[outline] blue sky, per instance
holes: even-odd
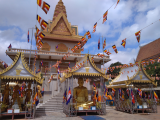
[[[121,0],[115,9],[114,9],[117,0],[62,0],[66,8],[67,16],[68,21],[73,25],[78,25],[79,35],[84,35],[86,31],[90,30],[92,38],[88,40],[87,44],[83,47],[85,48],[83,53],[88,53],[88,49],[92,55],[93,54],[102,53],[102,49],[98,51],[98,40],[101,35],[106,38],[107,44],[106,49],[113,53],[110,55],[111,61],[104,66],[108,67],[112,63],[119,61],[127,65],[129,62],[133,62],[133,59],[136,59],[139,49],[139,45],[134,34],[141,29],[155,21],[160,19],[160,0]],[[4,61],[9,64],[13,63],[8,56],[4,53],[11,42],[13,48],[20,48],[29,49],[30,45],[27,41],[27,34],[28,28],[34,27],[36,24],[40,29],[40,27],[37,21],[36,23],[37,0],[13,0],[9,2],[5,0],[0,0],[0,42],[1,40],[0,49],[0,59]],[[160,20],[142,31],[141,34],[140,46],[144,45],[159,38],[160,38]],[[52,20],[54,12],[55,7],[59,0],[44,0],[51,6],[49,11],[47,15],[42,11],[40,7],[38,7],[38,13],[41,17],[47,21]],[[108,12],[108,18],[106,22],[102,25],[102,20],[103,15],[113,4],[113,6]],[[131,37],[127,38],[126,43],[126,49],[121,46],[121,40],[131,35]],[[97,21],[97,25],[96,32],[92,34],[93,26]],[[116,45],[118,52],[117,54],[112,50],[112,45]],[[35,41],[34,43],[33,49],[35,49]],[[30,31],[30,38],[31,36],[31,29]],[[102,37],[101,38],[101,44],[102,42]]]

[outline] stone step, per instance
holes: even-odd
[[[57,105],[53,106],[48,106],[44,105],[46,106],[40,106],[37,108],[61,108],[63,106],[55,106]]]
[[[63,110],[63,107],[62,109],[58,108],[60,109],[55,108],[57,109],[51,109],[47,108],[43,109],[45,108],[41,109],[39,107],[36,111],[36,112],[39,111],[56,111]]]

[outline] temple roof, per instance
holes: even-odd
[[[24,55],[24,54],[19,52],[16,56],[13,63],[8,67],[2,71],[0,71],[0,79],[2,79],[4,81],[26,81],[30,82],[34,81],[38,83],[38,84],[42,84],[43,80],[43,78],[41,78],[41,73],[36,74],[30,69],[29,68],[27,62],[25,62]]]
[[[76,66],[82,66],[80,67],[76,67],[76,69],[70,69],[69,67],[69,71],[68,73],[63,75],[63,77],[59,80],[62,82],[66,81],[65,80],[73,75],[74,76],[80,76],[78,77],[82,76],[87,77],[92,77],[96,78],[96,77],[100,78],[101,76],[106,80],[108,80],[108,78],[105,74],[105,71],[100,71],[102,70],[98,68],[92,60],[91,56],[88,54],[86,54],[81,60],[76,63]]]
[[[111,85],[106,86],[109,88],[120,88],[127,87],[127,85],[132,84],[136,85],[134,86],[137,87],[135,86],[141,87],[145,85],[146,84],[154,84],[152,85],[156,86],[155,82],[146,72],[143,67],[143,65],[142,67],[139,61],[139,66],[134,65],[133,67],[122,68],[119,75],[114,79],[112,81],[110,84]]]
[[[148,58],[149,60],[151,56],[153,60],[154,59],[156,59],[152,57],[156,55],[158,56],[155,58],[159,57],[160,53],[160,46],[159,48],[160,42],[160,38],[146,45],[140,47],[140,48],[136,61],[138,61],[142,60],[143,62],[143,60]]]
[[[53,21],[54,21],[56,17],[57,17],[59,13],[63,12],[67,18],[66,9],[62,0],[59,0],[58,4],[56,6],[53,17]]]

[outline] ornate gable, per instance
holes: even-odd
[[[59,15],[55,18],[54,23],[53,21],[49,30],[50,33],[52,34],[67,35],[72,35],[73,32],[70,25],[69,24],[69,23],[65,15],[63,15],[65,14],[61,12],[60,14],[57,14]]]

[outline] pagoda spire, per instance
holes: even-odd
[[[56,5],[53,17],[53,21],[54,21],[56,17],[57,17],[59,13],[63,12],[67,18],[66,9],[62,0],[59,0],[58,4]]]

